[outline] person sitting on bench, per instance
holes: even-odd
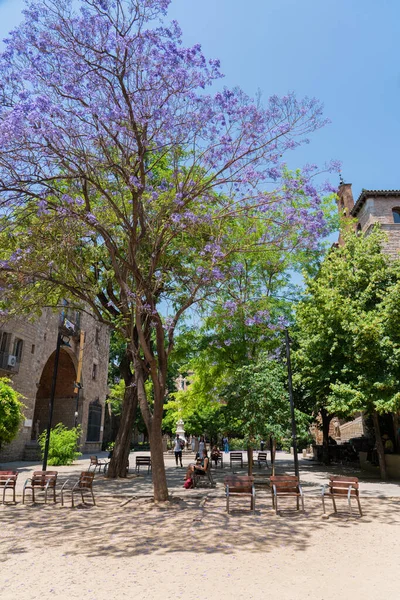
[[[211,461],[214,461],[216,467],[218,466],[218,462],[221,456],[221,453],[218,447],[216,446],[215,445],[212,449],[211,454]]]
[[[186,474],[185,480],[192,478],[192,473],[197,473],[203,475],[207,472],[209,461],[206,449],[203,449],[203,457],[200,461],[196,461],[196,464],[194,463],[189,464]]]

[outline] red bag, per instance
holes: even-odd
[[[193,483],[191,478],[187,478],[189,479],[186,479],[183,486],[185,489],[189,489],[193,487]]]

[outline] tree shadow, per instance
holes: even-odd
[[[140,555],[162,555],[170,552],[206,554],[220,553],[227,554],[243,549],[256,553],[270,553],[279,548],[303,552],[312,544],[318,543],[321,532],[328,531],[333,536],[336,528],[365,528],[367,536],[368,525],[373,521],[400,525],[399,510],[400,500],[366,500],[362,505],[364,517],[351,516],[340,507],[337,514],[329,513],[329,519],[322,519],[322,506],[318,498],[313,497],[307,498],[306,513],[297,512],[291,504],[283,505],[277,517],[267,494],[257,498],[257,507],[255,516],[250,510],[248,501],[232,505],[233,511],[229,516],[226,512],[225,500],[217,497],[210,497],[201,503],[193,499],[176,499],[161,506],[149,501],[133,501],[123,507],[120,500],[108,498],[99,499],[96,507],[79,506],[74,509],[48,504],[5,506],[0,507],[0,517],[2,524],[2,543],[0,551],[0,561],[4,562],[16,553],[23,553],[33,548],[38,549],[62,547],[67,555],[94,557],[134,557]]]

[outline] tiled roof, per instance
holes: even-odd
[[[400,190],[369,190],[363,189],[354,206],[351,211],[351,215],[356,216],[359,211],[368,197],[385,196],[400,196]]]

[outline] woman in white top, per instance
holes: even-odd
[[[201,458],[203,457],[203,453],[206,448],[206,444],[205,441],[204,436],[201,436],[200,438],[198,450],[198,453]]]

